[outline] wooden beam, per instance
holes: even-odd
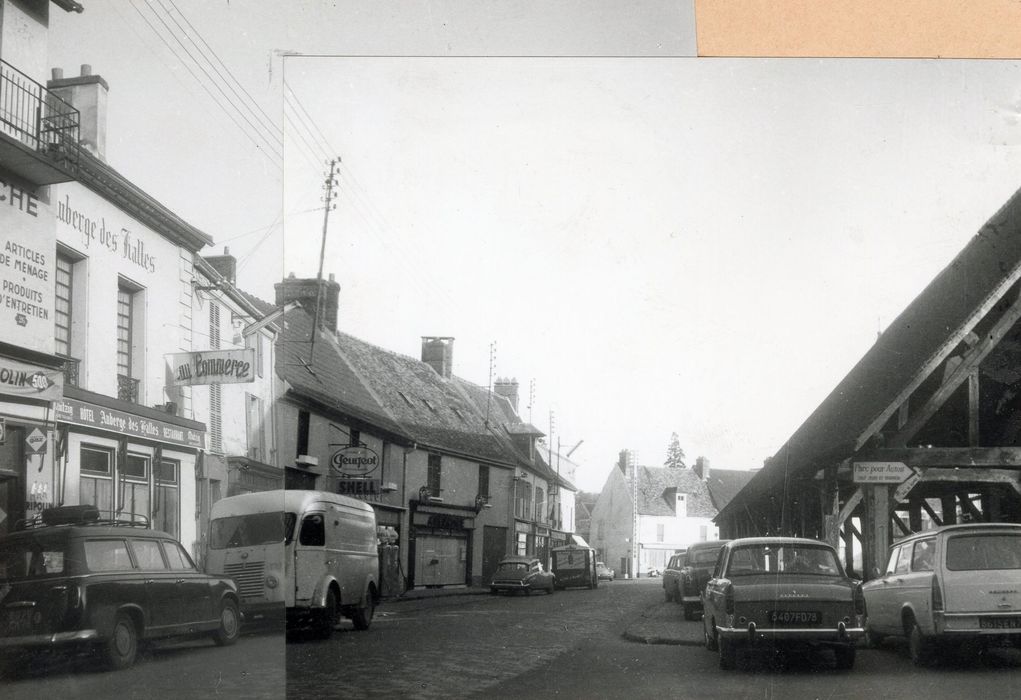
[[[969,494],[958,494],[958,500],[964,510],[968,511],[971,514],[972,518],[981,521],[982,519],[982,513],[975,506]]]
[[[900,529],[904,535],[912,534],[911,530],[896,513],[891,513],[891,519]]]
[[[863,451],[855,457],[855,461],[878,461],[901,462],[915,468],[943,467],[948,468],[970,467],[1011,468],[1021,469],[1021,447],[1010,446],[998,447],[971,447],[955,448],[935,447],[931,448],[889,447]]]
[[[837,516],[836,521],[836,527],[840,528],[862,500],[864,496],[864,492],[863,487],[859,486],[855,492],[851,495]]]
[[[976,367],[968,376],[968,443],[969,447],[977,447],[979,444],[980,433],[979,418],[979,372]]]
[[[938,516],[925,499],[921,499],[920,502],[921,507],[923,508],[930,517],[938,526],[942,526],[944,524],[941,518]]]
[[[862,521],[864,536],[862,546],[864,559],[864,574],[866,578],[874,578],[885,564],[890,541],[889,492],[889,487],[881,484],[874,485],[870,484],[865,486],[865,516]]]
[[[888,443],[895,447],[905,446],[945,402],[980,364],[1021,317],[1021,298],[1012,304],[995,323],[978,344],[968,350],[961,362],[952,370],[946,379],[921,408],[913,412],[907,423]]]
[[[928,468],[923,473],[921,483],[931,483],[935,482],[946,483],[980,483],[1017,484],[1021,475],[1016,470],[991,469],[973,469],[969,468],[955,469]]]
[[[980,320],[984,318],[1005,295],[1013,285],[1021,276],[1021,263],[1017,263],[1001,280],[985,299],[977,306],[966,320],[949,334],[946,340],[920,368],[916,374],[884,410],[873,419],[857,437],[854,447],[855,452],[861,449],[873,435],[882,429],[894,412],[907,404],[911,396],[932,372],[939,368],[948,356],[952,354],[959,344],[974,335],[973,330]]]

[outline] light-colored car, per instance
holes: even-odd
[[[892,545],[885,572],[863,585],[867,614],[866,627],[868,642],[875,645],[886,635],[906,636],[911,658],[919,666],[933,661],[941,648],[951,649],[968,641],[984,644],[1009,642],[1021,647],[1021,524],[984,523],[946,526],[906,537]]]
[[[596,564],[597,576],[599,580],[615,580],[615,573],[613,569],[609,567],[603,562],[597,562]]]
[[[540,560],[535,557],[511,555],[503,558],[499,563],[490,584],[490,592],[495,595],[501,591],[511,593],[522,592],[527,595],[534,590],[542,590],[551,595],[555,588],[555,577],[552,572],[545,570]]]
[[[841,567],[835,550],[826,543],[806,538],[774,537],[733,539],[723,547],[703,594],[703,626],[706,649],[719,652],[720,669],[735,668],[739,650],[765,644],[797,649],[827,647],[834,651],[837,668],[850,669],[854,666],[857,641],[865,635],[862,623],[864,607],[860,584],[850,579]]]

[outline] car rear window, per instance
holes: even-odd
[[[713,564],[717,559],[719,548],[714,549],[703,549],[688,553],[689,562],[692,564],[699,565]]]
[[[966,571],[1000,569],[1021,569],[1021,533],[977,533],[948,537],[946,547],[946,566],[949,571]]]
[[[20,538],[0,544],[0,580],[13,580],[43,576],[64,574],[68,561],[66,554],[67,540],[62,538]]]

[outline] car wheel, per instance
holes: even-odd
[[[220,612],[220,621],[218,629],[214,632],[213,637],[214,642],[220,646],[228,646],[233,644],[238,640],[240,633],[240,617],[237,603],[233,600],[228,599],[223,602]]]
[[[547,589],[547,594],[551,595],[553,594],[555,589],[555,586],[552,582]]]
[[[719,668],[722,670],[732,670],[736,667],[737,649],[734,642],[726,639],[721,639],[717,638],[716,642],[719,654]]]
[[[138,649],[138,630],[132,618],[127,613],[120,613],[116,618],[111,636],[104,644],[103,655],[108,667],[114,670],[118,670],[128,668],[134,663]]]
[[[333,630],[337,620],[337,603],[334,591],[332,589],[328,591],[325,607],[318,611],[314,623],[314,636],[320,639],[328,639],[332,636]]]
[[[371,589],[366,591],[364,603],[355,608],[351,616],[355,629],[363,631],[369,629],[374,616],[375,602],[375,596]]]
[[[908,647],[910,656],[913,663],[917,666],[925,666],[930,664],[933,660],[935,648],[934,640],[927,638],[922,632],[916,621],[912,618],[909,623],[908,640]]]
[[[664,586],[664,590],[665,598],[666,602],[670,602],[674,600],[674,593],[672,589],[668,586]]]
[[[713,634],[711,634],[706,626],[705,618],[703,618],[703,627],[705,648],[710,651],[717,651],[718,646],[714,628]]]
[[[834,648],[836,660],[836,667],[841,670],[849,670],[853,668],[856,657],[856,647],[849,645],[842,645]]]

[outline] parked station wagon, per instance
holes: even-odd
[[[88,505],[44,510],[38,523],[0,538],[0,657],[9,663],[19,651],[97,649],[108,668],[119,669],[133,665],[140,639],[209,635],[219,645],[234,644],[240,632],[239,600],[235,584],[227,578],[207,575],[197,570],[188,553],[171,535],[149,529],[143,521],[100,520],[98,510]]]
[[[694,620],[702,609],[702,592],[714,569],[718,554],[728,540],[717,540],[695,543],[683,551],[673,556],[663,574],[663,585],[667,601],[673,601],[683,604],[684,617],[687,620]]]
[[[713,573],[703,593],[703,626],[706,649],[719,652],[720,669],[734,669],[739,649],[761,647],[832,648],[838,669],[851,669],[855,663],[856,641],[865,635],[861,622],[865,609],[860,584],[850,579],[840,566],[835,550],[826,543],[810,539],[782,537],[760,537],[731,540],[721,549]]]
[[[866,631],[870,643],[876,643],[887,635],[906,636],[912,660],[920,666],[932,661],[940,648],[953,648],[969,641],[983,644],[1006,643],[1021,647],[1021,525],[984,523],[947,526],[909,536],[892,545],[885,572],[863,586],[867,612]]]

